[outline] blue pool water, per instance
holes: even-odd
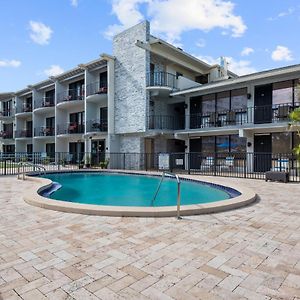
[[[62,187],[47,195],[51,199],[75,202],[89,204],[119,206],[172,206],[176,205],[177,197],[177,184],[175,180],[170,178],[165,178],[154,203],[152,201],[158,185],[160,181],[160,177],[150,176],[114,173],[62,173],[58,174],[49,174],[42,176],[62,185]],[[181,180],[181,205],[206,203],[223,200],[231,198],[230,194],[224,190],[205,184],[193,181]]]

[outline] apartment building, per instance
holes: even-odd
[[[293,132],[287,130],[289,112],[294,108],[299,106],[300,98],[299,82],[300,74],[300,65],[265,71],[240,77],[228,70],[225,60],[221,65],[210,65],[188,54],[181,49],[151,35],[149,22],[145,21],[115,36],[113,40],[113,55],[102,54],[100,58],[85,64],[81,64],[71,70],[13,93],[1,93],[0,98],[1,105],[0,114],[1,125],[0,132],[0,140],[3,152],[68,152],[72,153],[87,152],[161,153],[165,152],[186,153],[200,152],[291,153],[293,148],[299,141],[299,137]],[[196,158],[193,163],[199,164]]]

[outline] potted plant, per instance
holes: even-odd
[[[109,163],[109,159],[105,159],[105,160],[100,162],[100,164],[99,164],[101,169],[107,169]]]

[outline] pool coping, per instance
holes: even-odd
[[[33,183],[32,187],[25,192],[23,196],[24,201],[31,205],[46,209],[64,212],[90,215],[127,217],[169,217],[177,215],[177,206],[146,207],[122,206],[108,206],[76,203],[51,199],[41,196],[39,193],[48,188],[52,185],[52,180],[33,176],[25,176],[25,180],[30,181]],[[235,190],[241,193],[239,196],[220,201],[213,202],[202,204],[182,205],[180,208],[180,215],[182,216],[215,213],[238,208],[248,205],[256,200],[256,194],[250,189],[233,184],[227,185],[225,186]],[[70,172],[104,172],[141,175],[161,175],[160,172],[117,170],[78,170],[74,171],[67,171]],[[178,174],[180,178],[193,180],[210,184],[214,184],[224,186],[217,178],[206,177],[193,175],[184,175]],[[67,173],[64,171],[56,171],[48,173]]]

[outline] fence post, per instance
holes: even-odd
[[[218,175],[216,174],[217,172],[216,173],[217,163],[217,154],[218,153],[214,152],[214,166],[213,164],[214,170],[214,176]]]
[[[187,156],[188,169],[188,173],[190,176],[190,162],[191,156],[190,158],[190,153],[187,153],[188,158]]]
[[[7,173],[7,169],[6,171],[7,166],[7,162],[6,161],[8,160],[4,159],[4,175],[8,174]]]
[[[125,152],[123,155],[123,168],[125,171]]]

